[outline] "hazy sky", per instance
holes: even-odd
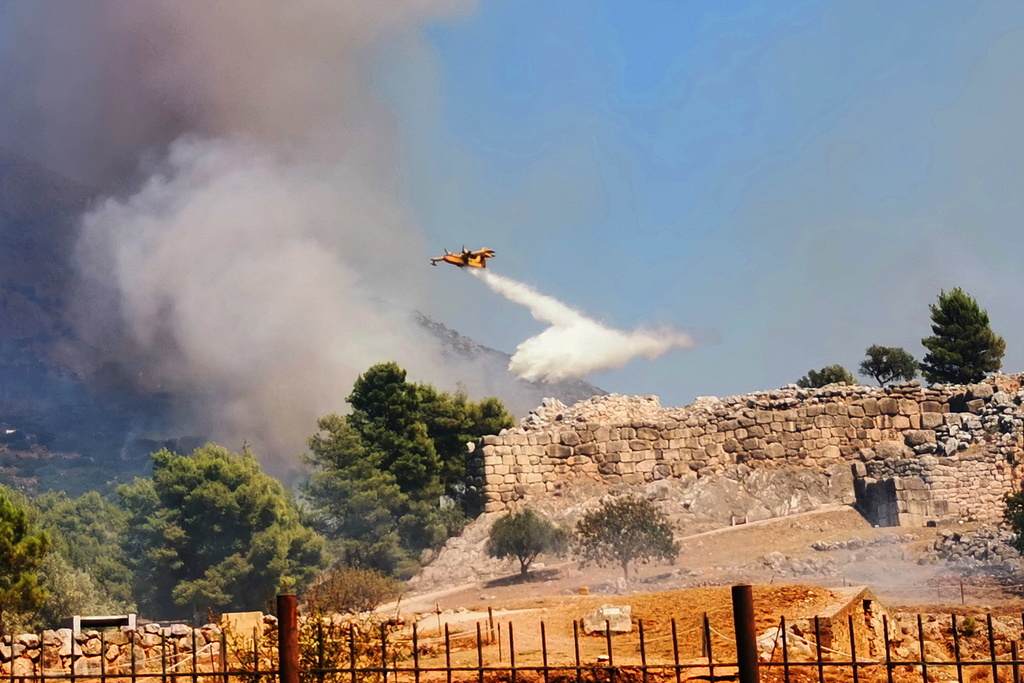
[[[417,44],[396,45],[380,62],[377,83],[400,120],[405,193],[430,244],[440,247],[489,246],[499,253],[490,265],[613,325],[664,322],[698,334],[702,345],[592,378],[610,391],[659,394],[665,404],[780,386],[826,364],[840,363],[855,370],[869,344],[900,345],[921,358],[929,307],[941,289],[962,286],[990,312],[994,329],[1008,340],[1004,370],[1024,371],[1023,247],[1024,243],[1024,4],[1017,2],[716,2],[524,0],[482,3],[471,15],[430,24]],[[485,343],[508,350],[539,325],[452,268],[435,274],[451,300],[434,304],[446,322]],[[440,91],[422,92],[420,82],[441,83]]]
[[[200,163],[215,151],[228,160],[224,186],[264,169],[265,183],[243,183],[260,201],[233,197],[250,215],[222,240],[227,255],[242,243],[275,268],[283,243],[324,248],[325,268],[366,286],[355,310],[372,310],[389,301],[417,307],[481,342],[508,352],[544,327],[527,312],[454,268],[427,265],[443,249],[490,247],[498,252],[489,267],[621,330],[650,324],[689,332],[698,345],[589,378],[610,391],[661,395],[664,404],[781,386],[832,362],[855,369],[869,344],[900,345],[920,358],[931,304],[942,289],[961,286],[978,299],[1008,343],[1004,369],[1024,372],[1024,317],[1021,219],[1024,215],[1024,3],[976,0],[856,2],[628,0],[406,0],[394,3],[266,0],[246,5],[108,0],[79,4],[23,0],[0,7],[0,143],[100,188],[163,168],[136,197],[93,214],[94,231],[116,248],[135,239],[143,220],[156,227],[173,269],[209,252],[208,237],[239,213],[219,195],[223,215],[206,210],[205,197],[218,189]],[[325,317],[341,286],[319,292],[323,304],[306,312],[324,334],[308,336],[311,358],[324,350],[320,337],[354,336],[368,327],[344,309]],[[270,340],[291,363],[294,340],[304,336],[291,299],[280,301],[282,326]],[[260,202],[274,202],[272,190],[318,201],[281,221]],[[359,356],[324,387],[325,403],[335,404],[352,375],[370,361]],[[284,268],[281,293],[333,281],[309,272],[295,282]],[[245,297],[262,322],[266,299],[246,289],[223,304],[234,311]],[[358,348],[370,359],[383,352],[390,323],[378,320],[380,333]],[[148,252],[125,266],[134,275],[154,272]],[[184,187],[181,202],[155,202],[164,187]],[[216,218],[208,229],[178,210],[179,205]],[[175,139],[178,165],[156,163]],[[215,260],[204,277],[215,283],[221,271]],[[264,267],[248,270],[265,286]],[[234,142],[247,137],[259,154]]]

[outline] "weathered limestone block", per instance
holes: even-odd
[[[934,431],[928,430],[914,430],[912,429],[904,432],[904,438],[906,445],[912,447],[922,445],[928,443],[936,443],[936,436]]]
[[[899,415],[899,404],[896,398],[886,397],[878,399],[878,409],[881,414],[886,415]]]
[[[566,445],[551,443],[544,447],[546,456],[553,458],[565,458],[570,457],[573,453],[573,448]]]
[[[579,434],[574,430],[562,430],[559,436],[560,443],[566,446],[577,446],[580,442]]]
[[[898,400],[900,414],[908,416],[921,413],[920,406],[917,401],[905,398],[902,398]]]

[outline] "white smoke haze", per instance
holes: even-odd
[[[628,331],[614,329],[589,318],[552,297],[539,292],[527,285],[486,270],[470,270],[495,292],[508,300],[526,307],[534,318],[550,325],[544,331],[518,344],[508,368],[518,376],[529,381],[555,381],[583,377],[591,373],[619,368],[636,357],[655,359],[673,348],[691,348],[696,344],[690,335],[670,329],[639,329]]]
[[[78,254],[87,288],[112,292],[131,342],[148,352],[146,369],[165,390],[194,396],[211,411],[202,429],[219,440],[245,438],[270,452],[287,453],[301,447],[317,416],[344,409],[344,399],[356,376],[375,362],[396,359],[417,370],[432,362],[419,349],[412,325],[382,302],[380,282],[369,286],[360,269],[383,268],[412,258],[401,246],[408,236],[387,229],[397,222],[393,205],[362,184],[344,165],[306,168],[284,165],[253,146],[236,141],[189,139],[173,144],[164,171],[151,177],[137,193],[124,200],[108,199],[85,216]],[[380,226],[372,240],[361,231],[364,225]],[[385,252],[376,240],[392,245]]]

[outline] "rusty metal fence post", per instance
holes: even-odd
[[[293,594],[282,594],[277,597],[279,672],[279,683],[299,683],[299,658],[297,608],[297,597]]]
[[[732,586],[732,596],[738,671],[739,683],[759,683],[759,667],[753,606],[752,589],[748,583]]]

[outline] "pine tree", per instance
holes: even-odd
[[[923,376],[931,383],[947,383],[966,384],[978,382],[989,373],[999,370],[1005,350],[1005,341],[991,330],[988,313],[981,309],[976,300],[958,287],[948,292],[940,292],[937,303],[930,306],[933,336],[922,339],[922,343],[929,351],[924,357],[921,367]]]
[[[154,472],[151,479],[136,479],[133,484],[119,487],[118,494],[130,516],[124,549],[134,565],[136,580],[135,593],[141,608],[180,618],[193,618],[210,610],[253,610],[262,606],[267,596],[286,586],[300,588],[313,579],[322,567],[324,540],[301,522],[299,511],[279,481],[264,473],[255,457],[245,449],[240,455],[212,443],[186,456],[162,450],[152,454]]]
[[[39,572],[50,546],[48,535],[33,528],[25,509],[17,505],[5,491],[0,490],[0,632],[6,632],[9,615],[36,610],[42,605],[48,595],[39,582]]]
[[[873,345],[866,350],[867,357],[860,365],[860,374],[874,378],[880,386],[898,380],[911,381],[917,376],[919,365],[912,355],[900,347],[886,347],[878,345]]]

